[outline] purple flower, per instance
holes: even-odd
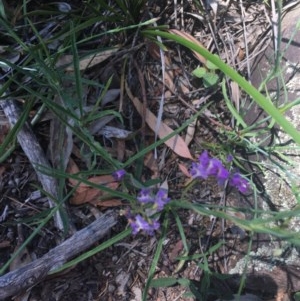
[[[219,159],[209,157],[207,151],[204,151],[199,157],[199,163],[192,163],[192,167],[191,168],[190,173],[194,179],[197,178],[201,178],[206,179],[210,176],[212,176],[216,177],[219,182],[222,183],[228,178],[229,174],[228,170],[227,170]]]
[[[152,193],[150,189],[142,189],[139,194],[137,198],[138,201],[142,203],[147,203],[154,202],[154,197],[153,199]]]
[[[115,180],[115,181],[119,181],[122,180],[122,179],[125,175],[126,174],[125,170],[121,169],[116,171],[112,174],[112,175]]]
[[[138,214],[138,215],[135,216],[135,218],[130,218],[129,221],[130,225],[132,229],[132,232],[135,236],[139,231],[143,230],[149,235],[154,235],[154,231],[159,229],[160,225],[158,221],[154,220],[154,221],[150,223],[145,220],[142,216]]]
[[[209,176],[212,171],[213,167],[211,160],[206,150],[199,156],[198,161],[200,162],[196,163],[193,162],[192,165],[190,172],[193,178],[201,178],[205,179]]]
[[[233,157],[230,153],[227,157],[227,161],[230,162],[232,162],[233,158]]]
[[[149,225],[149,223],[145,221],[141,215],[137,215],[134,219],[129,220],[129,222],[132,228],[132,232],[134,235],[138,233],[139,231],[144,229],[148,229]]]
[[[149,235],[152,236],[154,235],[154,231],[157,231],[159,229],[160,225],[160,223],[156,220],[152,220],[150,224],[149,225],[149,229],[145,232]]]
[[[209,176],[213,176],[218,177],[218,174],[222,175],[225,172],[223,171],[227,171],[220,160],[215,158],[212,158],[208,166],[208,172]]]
[[[190,170],[190,175],[191,173],[192,178],[202,178],[203,176],[203,171],[202,171],[200,166],[199,163],[197,163],[193,162]]]
[[[192,178],[201,178],[206,179],[210,176],[215,177],[220,185],[224,183],[229,178],[229,185],[230,185],[236,188],[241,192],[244,193],[247,191],[249,184],[247,180],[242,177],[239,173],[234,173],[231,177],[229,171],[225,167],[220,160],[216,158],[211,158],[208,154],[206,150],[200,155],[197,163],[193,162],[190,171]],[[228,156],[227,160],[230,161],[234,158],[232,156]]]
[[[216,176],[217,179],[219,184],[221,185],[222,184],[228,179],[229,175],[230,175],[228,170],[223,166],[219,168],[217,173]]]
[[[153,203],[156,209],[156,211],[161,211],[164,207],[170,200],[170,198],[168,198],[167,191],[163,189],[159,189],[154,197],[153,192],[149,189],[142,189],[139,194],[137,198],[137,200],[141,203]]]
[[[154,202],[157,207],[157,208],[159,211],[163,210],[164,206],[170,201],[170,198],[168,198],[168,195],[166,190],[164,189],[159,189],[155,197]]]
[[[247,191],[249,184],[247,180],[241,177],[242,176],[238,173],[234,173],[230,179],[229,184],[234,187],[238,189],[240,192],[245,193]]]
[[[198,160],[199,162],[197,165],[198,171],[199,173],[202,178],[206,179],[210,174],[209,174],[213,167],[210,163],[211,163],[211,159],[209,156],[207,151],[205,151],[199,156]]]
[[[204,151],[203,151],[201,155],[200,155],[198,159],[199,163],[203,164],[205,167],[205,165],[207,166],[211,158],[206,150]]]

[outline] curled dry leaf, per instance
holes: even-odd
[[[91,203],[95,205],[101,205],[101,200],[98,198],[108,196],[108,194],[100,189],[91,187],[83,183],[81,183],[76,190],[69,202],[74,205],[79,205],[85,203]],[[104,185],[109,188],[113,190],[115,190],[118,188],[119,184],[118,182],[106,182],[108,176],[100,176],[96,177],[90,178],[87,180],[89,181],[96,184]]]

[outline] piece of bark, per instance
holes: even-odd
[[[77,232],[71,237],[58,246],[51,250],[42,257],[18,269],[8,273],[1,277],[0,278],[0,300],[17,294],[24,290],[37,284],[45,278],[49,272],[59,268],[69,260],[89,248],[106,234],[117,222],[115,214],[110,210],[85,228]]]
[[[39,169],[39,165],[43,167],[50,170],[51,166],[46,158],[45,154],[38,141],[32,129],[26,121],[19,131],[17,136],[18,141],[29,160],[35,170],[37,174],[38,178],[42,185],[44,190],[55,199],[59,198],[58,197],[58,186],[57,181],[55,178],[42,173]],[[9,121],[12,128],[17,122],[21,116],[20,109],[15,100],[10,99],[0,101],[0,105]],[[64,228],[62,219],[58,210],[54,217],[55,221],[55,225],[58,229],[63,230]],[[51,198],[48,198],[49,205],[51,208],[57,206]]]

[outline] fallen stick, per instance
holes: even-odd
[[[24,290],[29,288],[39,283],[46,277],[49,272],[59,268],[69,260],[90,247],[105,235],[116,223],[116,215],[111,211],[106,213],[85,228],[75,233],[75,234],[40,258],[16,270],[10,272],[1,277],[0,278],[0,300],[17,294]]]
[[[53,177],[46,175],[42,173],[38,170],[38,166],[41,166],[47,169],[51,169],[51,166],[46,158],[45,154],[29,124],[26,121],[19,131],[17,135],[18,141],[29,160],[35,170],[39,180],[42,185],[44,190],[55,199],[59,198],[58,197],[58,187],[57,180]],[[0,101],[0,106],[1,106],[12,127],[15,125],[20,118],[21,114],[20,109],[15,100],[8,99]],[[55,225],[58,229],[63,230],[64,228],[62,220],[58,210],[54,217]],[[52,199],[48,198],[50,208],[57,206]]]

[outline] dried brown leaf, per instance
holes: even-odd
[[[77,190],[75,192],[72,198],[70,198],[69,202],[74,205],[79,205],[85,203],[90,203],[95,204],[93,203],[97,201],[101,202],[98,198],[103,197],[107,195],[108,194],[100,189],[86,186],[84,187],[79,186]],[[106,183],[105,186],[111,189],[115,190],[118,188],[119,184],[118,182],[114,182],[110,183]]]
[[[191,141],[192,141],[194,137],[195,131],[197,120],[195,119],[194,121],[190,123],[187,129],[187,132],[185,137],[185,141],[186,145],[189,145]]]
[[[165,144],[169,147],[178,155],[185,158],[192,159],[193,159],[188,147],[180,135],[176,134],[175,135],[166,141]],[[157,117],[148,109],[146,109],[146,113],[145,120],[149,127],[154,131],[155,131],[157,122]],[[161,122],[158,132],[158,137],[161,139],[173,133],[173,130],[165,124],[166,123]],[[131,99],[136,108],[140,115],[143,115],[143,106],[141,102],[135,97],[131,97]]]
[[[104,200],[106,201],[98,200],[92,201],[91,203],[96,206],[103,207],[115,207],[123,205],[122,201],[121,201],[117,199],[112,199],[110,200]]]
[[[231,81],[230,84],[232,99],[234,103],[237,110],[238,112],[240,108],[240,92],[239,87],[237,83],[233,81]]]
[[[89,56],[85,58],[80,60],[79,64],[79,68],[81,71],[92,67],[102,62],[108,58],[119,50],[119,46],[105,51],[102,51],[96,54],[89,55]],[[72,63],[74,59],[72,55],[62,55],[56,64],[56,67],[60,67],[66,65],[70,65],[65,68],[66,71],[70,72],[74,72],[74,67]]]
[[[85,203],[90,203],[94,204],[94,202],[100,202],[99,198],[108,195],[107,193],[98,188],[94,188],[89,185],[84,183],[80,183],[80,181],[69,177],[69,182],[71,186],[78,186],[72,197],[69,201],[71,204],[78,205]],[[89,178],[88,181],[94,184],[103,185],[111,189],[116,190],[120,184],[116,181],[112,175],[100,175],[102,176],[97,176]],[[79,173],[79,168],[73,160],[70,160],[67,170],[69,174],[75,174]]]
[[[182,163],[178,163],[178,167],[181,172],[187,177],[190,178],[191,176],[189,172],[187,167],[183,164]]]

